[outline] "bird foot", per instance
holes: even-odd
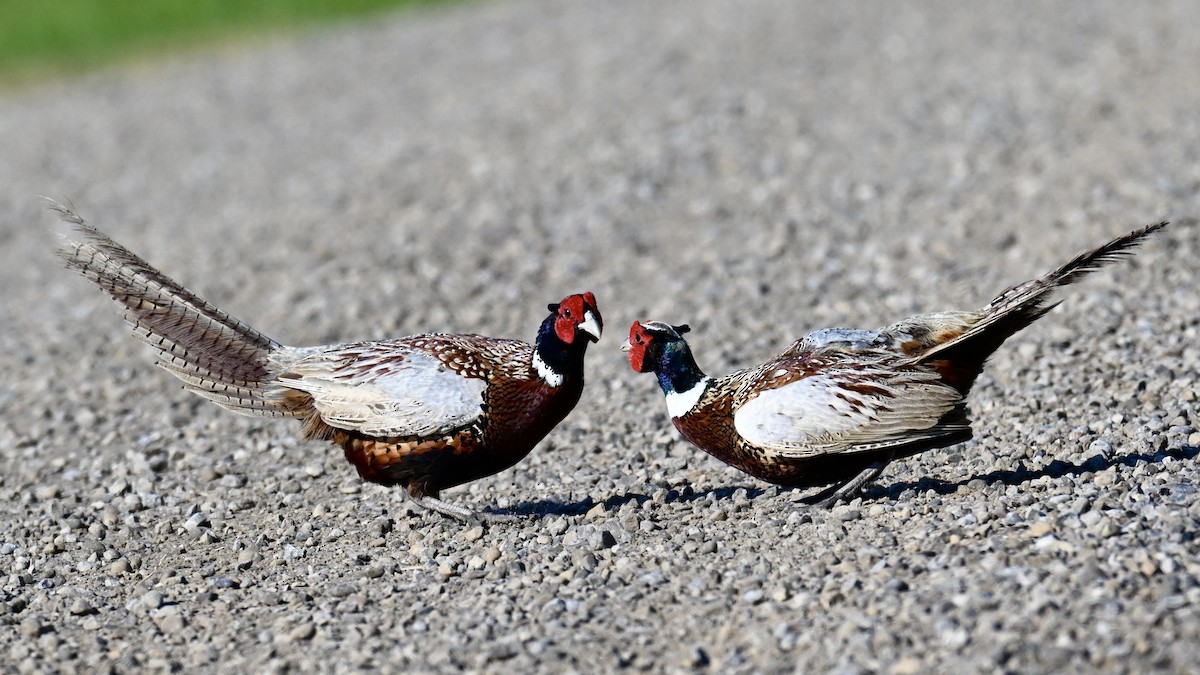
[[[873,463],[857,475],[831,490],[830,495],[809,504],[809,508],[820,509],[827,509],[831,508],[841,501],[849,501],[867,483],[877,478],[891,461],[890,458]]]
[[[513,514],[500,514],[488,512],[480,512],[473,515],[485,524],[490,524],[516,522],[522,519],[520,516]]]

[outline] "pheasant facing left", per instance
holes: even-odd
[[[123,305],[135,335],[157,350],[160,366],[183,381],[187,389],[239,414],[303,419],[305,437],[337,443],[365,481],[399,486],[416,505],[467,521],[475,517],[471,510],[439,500],[439,491],[500,472],[522,460],[578,403],[584,382],[583,362],[587,344],[599,340],[603,321],[592,292],[569,296],[550,307],[533,344],[473,335],[428,334],[390,340],[302,348],[283,346],[202,300],[61,205],[52,206],[82,238],[59,251],[66,262]]]
[[[913,316],[880,330],[828,329],[814,331],[762,365],[711,379],[700,370],[684,337],[688,328],[655,321],[635,322],[624,347],[635,372],[655,372],[675,426],[686,439],[717,458],[759,478],[788,487],[834,486],[820,505],[827,506],[850,496],[880,473],[891,460],[962,442],[973,437],[965,399],[989,356],[1011,335],[1031,324],[1055,306],[1051,293],[1130,253],[1131,249],[1165,226],[1165,222],[1141,228],[1076,257],[1042,277],[1009,288],[980,310],[942,312]]]

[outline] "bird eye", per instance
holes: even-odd
[[[564,312],[564,316],[571,319],[572,313],[570,309],[565,309]]]

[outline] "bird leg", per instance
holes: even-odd
[[[462,506],[455,505],[429,495],[415,496],[404,489],[403,493],[411,503],[423,509],[430,510],[463,521],[471,521],[476,519],[474,512]]]
[[[871,464],[854,477],[835,487],[829,496],[814,502],[811,507],[829,509],[840,501],[850,499],[867,483],[878,477],[892,460],[893,454]]]
[[[423,509],[429,510],[469,523],[477,524],[513,521],[518,518],[513,515],[509,515],[485,513],[477,513],[465,507],[449,503],[431,495],[425,495],[417,496],[412,494],[407,490],[401,491],[411,503]]]

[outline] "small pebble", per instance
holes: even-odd
[[[28,616],[21,620],[19,628],[21,635],[26,638],[34,638],[49,630],[50,626],[39,616]]]
[[[95,613],[95,608],[85,599],[81,598],[77,598],[72,601],[69,611],[72,615],[80,616]]]
[[[146,608],[152,610],[161,607],[164,603],[165,599],[163,593],[156,589],[152,589],[144,594],[141,598],[142,605]]]
[[[603,517],[606,513],[605,504],[602,502],[596,504],[587,511],[584,517],[584,521],[592,521]]]
[[[311,623],[303,623],[292,629],[287,635],[287,642],[294,642],[308,641],[314,637],[316,633],[316,626]]]
[[[198,512],[191,515],[183,524],[184,529],[188,531],[193,531],[208,523],[207,518],[204,513]]]
[[[612,532],[608,530],[603,530],[600,535],[600,549],[607,549],[616,546],[618,542]]]

